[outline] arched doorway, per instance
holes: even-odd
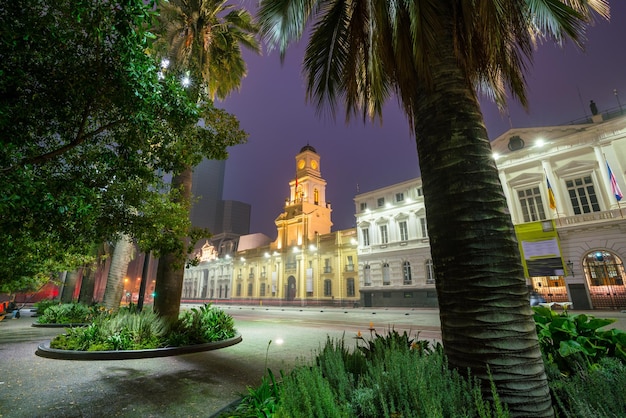
[[[624,279],[625,275],[623,261],[615,254],[609,251],[603,250],[598,250],[588,253],[583,259],[583,267],[590,293],[591,299],[594,309],[621,309],[626,308],[626,288],[624,285]]]
[[[285,292],[286,298],[286,300],[291,301],[295,300],[296,294],[296,280],[294,276],[289,276],[287,282],[287,291]]]

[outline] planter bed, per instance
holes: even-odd
[[[238,333],[235,337],[225,340],[202,344],[197,344],[188,346],[138,350],[98,351],[86,351],[64,350],[49,348],[50,340],[39,345],[35,354],[41,357],[65,360],[118,360],[151,358],[171,356],[201,352],[219,349],[231,346],[242,342],[242,336]]]

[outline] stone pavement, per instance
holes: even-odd
[[[215,417],[239,400],[248,387],[257,387],[269,367],[277,376],[281,370],[287,371],[294,366],[310,360],[327,336],[354,341],[353,337],[360,330],[365,336],[371,323],[380,333],[391,326],[401,332],[405,329],[420,333],[422,339],[438,339],[440,335],[438,311],[434,309],[388,309],[296,308],[233,306],[220,306],[234,317],[237,330],[243,335],[243,341],[235,346],[213,351],[169,357],[134,360],[113,360],[91,361],[46,359],[34,355],[38,345],[61,333],[63,329],[39,328],[30,326],[35,320],[27,309],[22,311],[22,318],[16,320],[6,319],[0,323],[0,418],[27,417]],[[619,318],[618,328],[626,330],[626,314],[617,312],[594,312],[593,316]]]

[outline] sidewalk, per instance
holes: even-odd
[[[393,324],[397,330],[424,331],[419,338],[434,339],[438,335],[439,319],[437,310],[401,309],[351,309],[295,308],[235,306],[219,306],[235,318],[236,327],[243,337],[243,341],[237,345],[214,351],[153,359],[92,361],[46,359],[34,355],[38,345],[60,333],[62,329],[38,328],[30,326],[35,320],[28,310],[23,310],[21,318],[16,320],[6,319],[0,323],[0,418],[67,417],[213,417],[245,394],[247,387],[257,387],[269,367],[277,376],[281,370],[288,371],[295,365],[309,360],[327,337],[351,339],[359,330],[366,332],[370,322],[381,332]],[[597,317],[620,318],[615,328],[626,329],[626,313],[594,311],[587,313]]]

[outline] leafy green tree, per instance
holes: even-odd
[[[141,208],[150,196],[159,190],[162,182],[155,170],[170,171],[182,156],[171,152],[176,145],[178,132],[197,121],[198,111],[175,80],[159,80],[157,64],[144,52],[149,45],[149,29],[154,12],[152,7],[141,0],[106,2],[58,0],[52,4],[42,0],[18,0],[0,4],[0,130],[3,134],[3,145],[0,149],[0,181],[4,185],[0,194],[0,238],[4,244],[0,250],[0,284],[12,288],[17,283],[31,288],[55,271],[72,270],[84,264],[92,243],[105,241],[119,231],[132,232],[142,215]]]
[[[242,78],[246,75],[246,67],[241,52],[240,46],[259,52],[259,46],[255,36],[258,30],[247,11],[227,4],[225,0],[159,1],[160,15],[159,20],[160,24],[155,31],[160,35],[154,49],[155,53],[170,61],[172,72],[191,77],[190,95],[202,106],[206,106],[216,97],[222,100],[232,91],[240,87]],[[184,273],[184,256],[192,249],[185,236],[178,239],[183,243],[182,251],[164,253],[160,258],[155,289],[156,294],[154,308],[160,315],[174,320],[178,318]],[[225,149],[218,153],[215,148],[206,152],[195,152],[183,169],[174,173],[171,186],[180,191],[179,203],[190,209],[193,167],[201,161],[202,157],[212,159],[223,159],[227,157]],[[225,118],[226,114],[209,105],[210,112],[205,114],[204,125],[212,126],[218,135],[230,137],[237,141],[224,127],[233,124]],[[189,138],[195,137],[191,132]]]
[[[515,416],[553,416],[545,373],[536,335],[517,243],[477,98],[477,90],[488,91],[503,105],[507,89],[526,105],[523,73],[531,59],[534,42],[546,38],[560,42],[568,38],[580,43],[586,23],[591,20],[593,10],[608,17],[608,2],[604,0],[582,0],[370,1],[262,0],[259,13],[262,32],[269,43],[284,53],[289,43],[300,38],[308,28],[312,31],[305,54],[304,67],[308,77],[308,98],[334,111],[342,100],[348,117],[355,115],[382,119],[382,104],[394,94],[399,100],[414,131],[423,183],[430,242],[435,271],[445,352],[452,366],[464,370],[471,368],[473,374],[486,381],[491,372],[501,397]]]

